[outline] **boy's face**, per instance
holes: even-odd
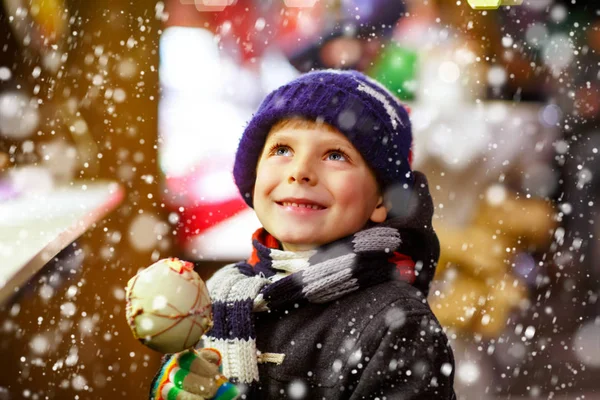
[[[253,193],[253,204],[257,215],[264,228],[282,243],[284,249],[292,251],[308,250],[354,233],[363,228],[367,221],[382,222],[386,219],[387,212],[374,175],[360,154],[347,138],[339,131],[316,125],[312,127],[297,127],[289,126],[269,133],[257,166],[257,176]],[[294,199],[299,199],[296,203],[304,201],[320,205],[318,210],[291,205]]]

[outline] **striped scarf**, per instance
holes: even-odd
[[[426,178],[422,173],[415,171],[415,183],[411,194],[401,212],[380,224],[369,223],[363,230],[313,250],[302,252],[282,251],[279,241],[262,228],[257,230],[252,237],[253,251],[249,260],[223,267],[206,283],[213,303],[213,325],[202,346],[216,348],[222,353],[223,373],[233,382],[248,385],[250,390],[259,379],[258,362],[282,362],[276,358],[260,353],[256,347],[254,313],[280,309],[305,303],[324,303],[332,301],[354,291],[391,280],[401,280],[409,282],[427,296],[439,256],[439,242],[432,227],[433,205]]]
[[[257,350],[253,313],[270,310],[275,310],[303,302],[324,303],[335,300],[351,292],[393,279],[400,279],[412,283],[415,279],[414,263],[411,258],[396,251],[402,242],[399,230],[389,227],[373,227],[315,250],[303,252],[293,252],[281,250],[278,241],[261,227],[253,236],[253,253],[249,260],[227,266],[218,271],[207,283],[213,303],[213,316],[214,324],[203,346],[217,348],[223,356],[223,371],[233,382],[251,384],[259,380],[258,365],[262,358]],[[298,272],[285,274],[289,270]]]

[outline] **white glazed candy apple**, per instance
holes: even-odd
[[[135,338],[154,350],[164,353],[176,353],[194,346],[200,339],[212,326],[212,314],[211,301],[204,283],[197,273],[193,269],[193,264],[176,258],[169,258],[160,260],[141,271],[128,282],[126,290],[126,318]]]

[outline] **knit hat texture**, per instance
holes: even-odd
[[[410,165],[411,158],[412,132],[407,110],[392,93],[379,83],[357,71],[320,70],[305,74],[271,92],[263,101],[244,131],[237,150],[233,171],[235,182],[246,203],[252,208],[252,192],[256,177],[256,168],[268,134],[272,126],[282,119],[294,117],[301,117],[330,124],[343,133],[361,154],[367,163],[374,171],[384,191],[395,188],[412,188],[414,180]]]

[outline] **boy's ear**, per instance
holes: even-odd
[[[370,220],[376,223],[380,223],[385,221],[387,217],[388,212],[388,208],[384,200],[383,196],[380,196],[377,205],[373,211],[370,217]]]

